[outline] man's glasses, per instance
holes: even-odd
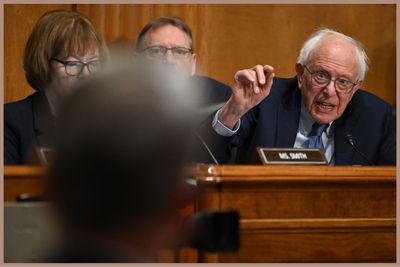
[[[325,87],[326,86],[332,81],[334,81],[335,88],[337,92],[342,93],[350,93],[350,92],[354,87],[357,84],[342,78],[340,78],[333,80],[329,74],[327,72],[323,71],[318,71],[312,72],[304,65],[305,69],[311,74],[313,85],[321,87]]]
[[[102,64],[100,60],[96,60],[90,61],[86,63],[79,61],[65,61],[54,58],[51,59],[64,65],[66,74],[70,76],[76,76],[80,75],[83,70],[84,67],[86,66],[88,70],[91,74],[93,74],[101,70],[102,66]]]
[[[162,46],[151,46],[141,50],[145,51],[147,55],[151,58],[157,59],[161,59],[165,58],[166,54],[170,50],[174,58],[182,60],[188,59],[188,58],[193,52],[193,50],[189,48],[181,47],[173,47],[169,48]]]

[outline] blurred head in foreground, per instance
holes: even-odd
[[[184,86],[175,74],[144,66],[132,65],[123,69],[113,70],[83,82],[65,102],[60,111],[55,159],[50,169],[51,187],[54,200],[66,233],[66,248],[53,260],[59,262],[136,262],[155,261],[152,254],[170,238],[170,224],[183,190],[184,184],[182,169],[185,162],[190,136],[191,104]]]

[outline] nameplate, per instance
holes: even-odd
[[[324,154],[319,149],[299,148],[263,148],[257,147],[257,152],[261,160],[262,164],[304,164],[323,165],[327,165],[327,161]]]

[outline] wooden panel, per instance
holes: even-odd
[[[316,218],[308,219],[299,219],[295,218],[287,219],[242,219],[240,228],[249,233],[258,232],[277,232],[281,231],[300,232],[310,231],[317,232],[326,231],[328,228],[332,231],[342,232],[354,229],[365,232],[372,228],[381,229],[389,228],[395,226],[396,220],[393,218],[353,218],[342,218],[314,219]]]
[[[201,197],[205,198],[198,207],[198,210],[208,210],[207,198],[213,199],[212,210],[216,205],[213,194],[220,197],[220,210],[238,210],[241,220],[241,247],[238,253],[199,253],[199,261],[204,262],[374,262],[394,262],[396,258],[396,176],[395,167],[334,167],[312,166],[224,166],[198,165],[189,169],[197,179]],[[202,195],[203,189],[206,194]]]
[[[396,243],[395,226],[393,226],[389,229],[385,229],[381,231],[368,231],[359,233],[352,230],[341,232],[327,230],[324,232],[300,232],[278,231],[274,233],[253,232],[252,234],[243,234],[241,240],[242,250],[238,253],[221,253],[219,262],[295,262],[299,263],[304,262],[365,262],[394,262],[396,253],[394,244]]]
[[[204,73],[230,84],[236,70],[258,64],[269,64],[274,66],[278,77],[291,77],[295,75],[294,67],[300,47],[313,30],[321,26],[330,27],[357,38],[364,44],[371,61],[371,71],[366,75],[365,88],[391,103],[395,103],[395,78],[396,73],[395,60],[396,33],[395,22],[396,18],[394,5],[301,5],[211,5],[204,16],[208,20],[209,27],[195,30],[201,30],[203,39],[207,40],[206,48],[198,47],[198,56],[200,68]],[[380,25],[388,25],[387,31],[383,32]],[[371,36],[379,36],[379,38],[371,38]],[[389,73],[383,73],[382,68]]]
[[[277,77],[291,77],[295,75],[294,66],[301,45],[314,29],[323,26],[330,27],[355,37],[364,44],[371,62],[364,87],[392,104],[396,104],[396,6],[391,4],[239,4],[124,4],[77,4],[73,7],[88,16],[109,43],[121,38],[134,41],[141,28],[151,19],[161,15],[173,15],[182,17],[193,29],[194,45],[198,60],[198,73],[208,75],[228,84],[232,83],[234,73],[238,70],[258,64],[269,64],[275,66]],[[27,35],[40,12],[60,6],[69,7],[73,5],[49,5],[5,5],[5,47],[16,47],[11,50],[5,50],[5,75],[6,79],[5,90],[5,102],[19,99],[32,91],[27,87],[20,64],[22,57],[22,51]]]
[[[208,207],[209,210],[219,210],[221,209],[220,204],[221,206],[221,202],[220,195],[215,193],[215,190],[211,189],[207,189],[203,190],[201,195],[199,195],[196,201],[196,208],[199,209],[199,208],[204,206]]]
[[[256,183],[264,182],[269,183],[276,181],[286,181],[291,182],[300,181],[314,181],[318,178],[331,182],[353,182],[362,181],[366,179],[370,182],[392,182],[396,174],[395,169],[391,166],[384,167],[382,166],[364,166],[360,167],[352,166],[326,166],[304,165],[306,166],[296,165],[290,166],[286,165],[266,166],[244,165],[211,165],[200,164],[187,167],[187,171],[197,177],[197,181],[203,184],[208,183],[215,184],[216,182],[225,184]],[[241,179],[246,175],[246,180]]]
[[[197,250],[190,248],[183,248],[177,252],[176,257],[174,262],[177,263],[197,263],[198,261],[198,254]]]
[[[45,171],[44,169],[39,167],[25,166],[15,166],[9,165],[4,167],[4,201],[16,201],[17,196],[24,194],[28,194],[34,197],[42,197],[45,193],[45,183],[44,179]]]
[[[166,5],[156,4],[108,4],[104,5],[82,4],[77,4],[77,11],[81,12],[89,16],[96,27],[105,39],[109,43],[119,39],[124,39],[135,40],[140,31],[148,21],[159,16],[168,15],[181,17],[190,24],[197,9],[197,5],[179,4],[170,4]]]
[[[4,103],[21,99],[34,92],[34,91],[27,83],[24,75],[23,66],[23,55],[26,42],[33,27],[41,16],[47,11],[55,9],[64,9],[71,10],[74,5],[68,4],[48,4],[44,5],[34,4],[4,4],[4,88]]]
[[[271,187],[264,189],[257,189],[246,187],[234,190],[228,189],[224,190],[221,196],[221,210],[237,209],[240,213],[242,218],[340,218],[344,217],[349,218],[365,217],[363,218],[384,217],[395,217],[396,212],[395,197],[396,199],[395,189],[391,186],[386,188],[376,187],[366,187],[354,184],[348,184],[348,187],[334,184],[327,184],[323,187],[315,187],[311,185],[289,185],[289,187],[271,185]]]
[[[395,218],[392,219],[332,219],[292,220],[288,219],[266,220],[243,220],[241,227],[242,234],[242,250],[237,254],[222,254],[220,258],[221,262],[309,262],[343,262],[376,261],[376,257],[380,258],[379,262],[392,261],[395,253]],[[334,244],[335,250],[331,249]]]

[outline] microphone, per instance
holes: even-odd
[[[355,146],[352,135],[349,133],[345,135],[345,138],[348,143],[352,146],[354,150],[366,160],[369,164],[373,166],[374,164],[369,158],[364,155],[366,154],[364,154]]]
[[[226,102],[228,98],[224,97],[218,99],[218,101],[212,101],[212,103],[209,103],[205,105],[197,110],[197,115],[199,116],[200,124],[199,122],[200,125],[206,122],[207,122],[207,118],[221,108]],[[220,165],[218,161],[205,141],[196,130],[195,132],[196,138],[200,141],[202,145],[206,150],[208,155],[216,165]]]
[[[206,150],[208,154],[212,159],[215,164],[218,165],[219,165],[219,163],[204,140],[196,131],[195,134],[196,136],[202,144]]]

